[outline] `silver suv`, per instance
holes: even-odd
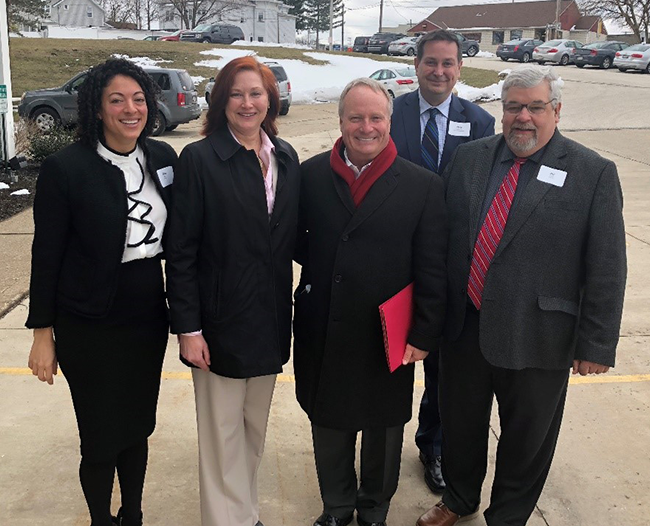
[[[152,67],[142,68],[153,78],[160,88],[161,94],[158,100],[158,112],[156,124],[153,135],[159,136],[165,131],[170,131],[176,128],[179,124],[183,124],[199,118],[201,111],[197,98],[197,92],[191,77],[186,70]],[[78,119],[77,106],[78,89],[85,80],[88,72],[84,71],[77,75],[60,87],[28,91],[23,94],[18,109],[19,117],[33,119],[41,130],[45,131],[58,124],[69,125],[75,125]]]
[[[279,63],[272,61],[262,62],[271,69],[276,79],[278,87],[280,99],[280,115],[284,115],[288,114],[290,106],[292,102],[291,85],[285,70]],[[215,81],[214,77],[211,77],[205,88],[205,99],[208,105],[210,104],[210,96],[214,87]]]

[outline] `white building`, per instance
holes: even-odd
[[[200,23],[216,23],[221,22],[235,25],[241,28],[247,41],[254,41],[276,43],[295,43],[295,16],[288,13],[291,7],[278,0],[242,0],[238,2],[222,2],[223,9],[216,8],[215,10],[218,14]],[[182,27],[182,21],[171,3],[161,0],[159,9],[160,29],[177,29]]]

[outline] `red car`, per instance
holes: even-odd
[[[158,40],[163,41],[179,41],[182,34],[189,30],[179,30],[168,36],[162,37]]]

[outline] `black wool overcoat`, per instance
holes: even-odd
[[[296,152],[287,142],[272,137],[278,168],[274,210],[269,218],[263,177],[255,152],[246,149],[234,140],[228,128],[224,126],[206,138],[185,147],[181,154],[176,172],[175,193],[169,224],[166,270],[172,333],[186,333],[201,330],[210,350],[211,371],[219,375],[234,378],[245,378],[278,373],[289,359],[291,330],[292,292],[292,261],[296,236],[299,190],[299,164]]]
[[[431,351],[437,348],[442,333],[446,296],[446,268],[445,261],[447,238],[443,182],[440,177],[399,157],[373,185],[357,209],[354,205],[348,185],[331,170],[328,151],[307,161],[301,165],[301,196],[297,261],[303,265],[300,285],[295,294],[294,337],[294,365],[298,400],[313,424],[334,429],[359,430],[370,427],[390,427],[405,424],[411,417],[414,365],[402,366],[391,374],[387,366],[378,306],[414,281],[414,322],[408,342],[421,350]]]

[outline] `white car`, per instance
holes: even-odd
[[[632,69],[644,71],[650,74],[650,44],[635,44],[616,53],[613,64],[622,72]]]
[[[418,37],[406,37],[394,41],[389,44],[388,51],[388,55],[401,55],[414,56],[417,51],[417,43],[419,39]]]
[[[582,48],[583,44],[574,40],[562,39],[558,39],[546,42],[536,47],[533,51],[533,60],[542,65],[546,62],[554,62],[560,65],[565,66],[572,62],[575,48]]]
[[[370,75],[370,78],[376,80],[385,86],[389,93],[394,98],[403,94],[415,91],[419,86],[415,68],[411,66],[404,66],[406,67],[387,68],[379,70]]]

